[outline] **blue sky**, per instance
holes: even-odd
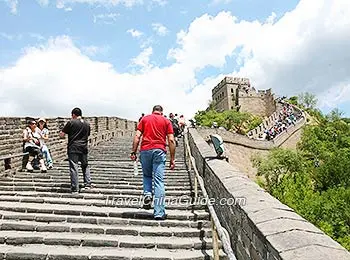
[[[350,116],[350,68],[349,55],[343,53],[350,47],[348,33],[343,33],[350,27],[349,19],[344,20],[350,10],[345,0],[334,1],[328,0],[281,1],[277,0],[190,0],[50,0],[0,0],[0,108],[7,115],[40,114],[46,116],[64,115],[70,112],[71,106],[80,105],[90,114],[103,115],[117,115],[136,119],[141,112],[148,112],[154,104],[162,103],[168,112],[176,110],[190,117],[198,110],[206,107],[212,89],[225,75],[249,77],[256,88],[271,88],[279,95],[291,95],[306,91],[314,92],[319,98],[319,105],[325,112],[337,106]],[[36,105],[23,104],[24,97],[17,97],[26,93],[36,99]],[[33,87],[44,94],[38,97],[30,92]],[[50,101],[52,93],[59,95],[54,102]]]

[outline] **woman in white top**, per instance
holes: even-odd
[[[53,163],[52,158],[50,154],[49,150],[45,142],[46,141],[48,140],[49,136],[49,132],[46,121],[44,118],[40,118],[38,121],[38,126],[40,137],[40,148],[46,160],[48,167],[48,169],[52,169],[53,167]]]
[[[46,172],[47,170],[44,162],[42,153],[40,149],[40,138],[41,136],[38,129],[36,125],[36,121],[34,120],[30,120],[28,121],[28,125],[26,128],[23,132],[24,152],[28,152],[29,154],[30,155],[24,157],[23,160],[23,166],[25,165],[26,169],[31,172],[33,171],[33,168],[31,164],[31,157],[33,157],[37,156],[39,160],[40,164],[40,168],[41,172]]]

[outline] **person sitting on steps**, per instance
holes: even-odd
[[[39,159],[40,167],[41,172],[47,172],[47,169],[45,165],[42,153],[40,149],[40,139],[39,141],[40,135],[38,129],[36,125],[36,121],[32,119],[28,121],[28,125],[24,131],[23,130],[23,134],[24,152],[28,152],[28,155],[25,155],[23,159],[22,168],[27,170],[27,171],[31,172],[34,170],[32,165],[31,162],[33,158],[30,157],[36,157]]]

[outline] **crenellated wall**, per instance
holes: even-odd
[[[234,205],[223,205],[216,203],[214,207],[222,226],[228,231],[230,237],[233,250],[238,260],[325,260],[335,259],[350,260],[349,252],[312,224],[308,222],[288,207],[270,195],[236,168],[223,160],[213,159],[216,155],[215,151],[209,146],[196,129],[189,129],[189,140],[193,157],[195,158],[197,167],[201,176],[203,177],[208,196],[218,202],[223,198],[236,201]]]
[[[92,147],[104,140],[108,140],[115,136],[134,135],[135,127],[136,122],[116,117],[83,117],[91,125],[91,134],[89,140],[89,146]],[[26,127],[26,119],[17,117],[0,117],[0,157],[6,156],[12,154],[17,154],[22,153],[22,135],[23,131]],[[49,148],[54,161],[54,163],[63,159],[66,158],[67,138],[63,139],[59,138],[59,133],[69,118],[56,117],[58,118],[47,118],[47,124],[50,132],[48,141],[46,142]],[[21,168],[22,161],[22,157],[18,157],[11,159],[12,168],[9,172],[15,171]],[[4,171],[4,160],[0,160],[0,173]]]

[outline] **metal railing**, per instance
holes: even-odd
[[[233,252],[230,241],[229,235],[226,229],[222,227],[214,208],[209,202],[207,205],[211,218],[212,240],[213,244],[213,248],[214,260],[219,260],[220,256],[219,255],[219,238],[220,238],[222,245],[224,251],[228,257],[229,260],[237,260]],[[187,159],[188,157],[188,166],[189,172],[193,168],[195,174],[194,185],[194,189],[195,201],[197,201],[198,193],[198,184],[206,201],[208,202],[210,201],[205,187],[203,179],[200,175],[196,166],[195,160],[191,153],[191,150],[188,139],[188,133],[184,135],[185,145],[186,146],[185,153]]]

